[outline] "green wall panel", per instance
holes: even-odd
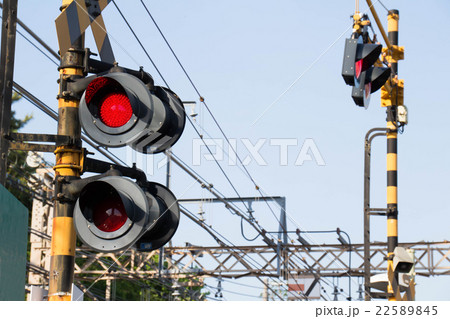
[[[7,189],[0,185],[0,300],[17,300],[21,301],[25,300],[26,265],[27,259],[28,225],[28,209],[20,203]]]

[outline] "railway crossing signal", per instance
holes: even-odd
[[[179,138],[184,130],[185,122],[185,112],[181,100],[169,89],[153,86],[152,82],[145,84],[135,76],[124,72],[112,72],[93,79],[87,86],[85,91],[80,100],[79,115],[81,124],[86,134],[94,141],[102,146],[111,147],[130,146],[135,150],[142,153],[157,153],[162,152],[171,147]]]
[[[159,248],[168,242],[174,234],[178,226],[180,214],[176,198],[165,186],[148,181],[141,186],[127,178],[119,176],[106,176],[93,181],[84,186],[75,204],[74,217],[74,222],[78,237],[84,243],[95,250],[105,252],[114,252],[129,248],[139,240],[136,248],[141,251],[151,251]]]
[[[388,79],[392,71],[388,68],[374,66],[382,50],[382,44],[364,43],[364,36],[362,35],[347,39],[346,40],[345,45],[342,75],[346,84],[352,86],[352,97],[356,105],[367,108],[370,101],[370,95],[380,89]]]

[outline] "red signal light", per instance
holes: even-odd
[[[74,208],[74,225],[79,239],[88,246],[98,251],[107,252],[120,251],[134,245],[141,251],[150,251],[160,248],[172,238],[178,228],[180,213],[179,206],[175,197],[167,188],[157,183],[147,182],[136,183],[125,177],[112,175],[104,176],[89,182],[81,189]],[[110,174],[120,173],[117,171]]]
[[[125,125],[130,119],[133,113],[133,110],[129,100],[125,93],[121,92],[112,92],[114,93],[109,93],[101,100],[99,108],[99,112],[100,118],[103,123],[109,127],[119,127]]]
[[[129,99],[123,88],[113,79],[105,77],[98,77],[89,84],[86,90],[85,99],[90,105],[96,117],[100,118],[101,122],[107,126],[113,128],[121,127],[127,123],[131,118],[133,114],[133,109]]]
[[[358,80],[360,76],[362,71],[363,65],[363,61],[362,59],[357,61],[356,60],[355,67],[355,76]]]
[[[93,212],[92,218],[95,225],[98,229],[104,232],[113,232],[121,228],[125,223],[128,217],[124,206],[122,201],[119,196],[115,196],[104,199],[94,207]]]
[[[111,147],[119,147],[128,145],[137,151],[145,154],[162,152],[176,143],[184,129],[185,121],[185,112],[182,102],[177,95],[168,89],[151,85],[142,81],[136,76],[123,72],[115,71],[95,78],[88,83],[80,102],[79,111],[80,123],[85,133],[95,142],[102,146]]]

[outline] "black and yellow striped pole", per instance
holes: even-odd
[[[81,140],[81,130],[78,115],[79,100],[63,91],[61,83],[72,77],[83,77],[84,36],[81,36],[75,45],[62,55],[59,69],[60,75],[60,88],[58,96],[58,135],[72,136],[75,142],[68,145],[58,145],[55,152],[56,162],[54,167],[55,175],[55,205],[51,249],[51,262],[49,278],[49,286],[48,301],[70,301],[72,288],[75,258],[76,235],[73,221],[74,201],[64,197],[63,186],[73,180],[79,179],[81,174],[81,159],[82,153],[81,142],[76,142]],[[63,0],[61,8],[62,12],[73,0]]]
[[[397,156],[397,111],[398,101],[391,101],[387,107],[387,126],[388,130],[387,137],[387,234],[388,256],[388,269],[393,270],[393,258],[394,250],[398,245],[398,211]],[[389,42],[394,46],[398,46],[398,28],[399,12],[396,10],[390,10],[388,16],[388,34]],[[391,54],[390,64],[395,81],[397,78],[398,65],[397,60],[393,59]],[[396,300],[394,292],[395,287],[392,287],[392,282],[389,282],[388,288],[388,292],[394,294],[388,300]]]

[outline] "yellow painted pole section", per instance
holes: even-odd
[[[395,153],[388,153],[387,156],[387,171],[392,171],[397,170],[397,154]]]
[[[65,255],[74,256],[75,254],[76,234],[73,222],[73,218],[69,217],[58,217],[54,218],[53,225],[52,239],[51,250],[51,255]]]
[[[399,15],[395,14],[391,12],[388,15],[388,32],[398,32],[398,28],[399,22],[398,24],[399,19]]]
[[[387,189],[387,204],[396,204],[398,203],[397,192],[397,187],[395,186],[388,186]],[[388,236],[395,236],[396,234],[388,232]]]
[[[388,219],[387,223],[387,227],[388,233],[395,234],[397,233],[398,225],[398,220],[396,219]]]

